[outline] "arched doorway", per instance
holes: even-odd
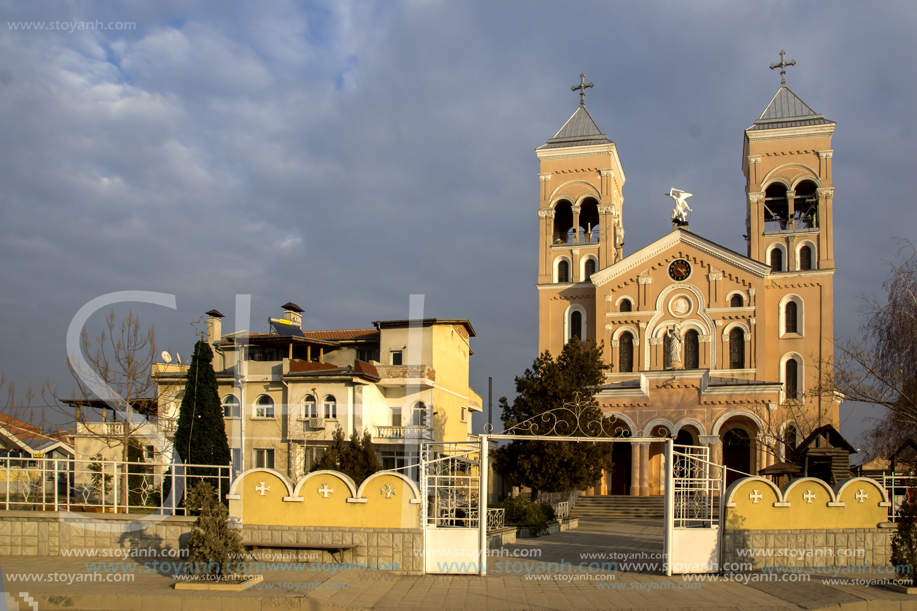
[[[727,487],[740,478],[744,477],[743,473],[751,473],[751,454],[752,450],[751,437],[747,431],[739,427],[734,427],[727,430],[722,436],[723,450],[723,464],[731,470],[727,470],[726,483]]]

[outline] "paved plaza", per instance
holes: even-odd
[[[762,574],[744,575],[741,581],[725,578],[700,582],[661,575],[661,567],[646,566],[649,556],[662,552],[662,526],[659,520],[581,521],[579,529],[507,546],[509,556],[490,557],[488,576],[405,576],[367,571],[328,570],[324,571],[273,570],[265,573],[262,587],[241,592],[193,592],[173,590],[171,576],[165,571],[146,570],[143,562],[111,567],[109,581],[80,581],[92,572],[85,559],[26,556],[0,556],[5,591],[21,609],[29,609],[25,595],[41,610],[61,608],[73,610],[178,611],[298,609],[314,611],[338,609],[457,609],[492,610],[551,609],[842,609],[849,610],[888,609],[917,609],[917,598],[873,586],[831,583],[814,575],[810,581],[761,581]],[[644,566],[623,566],[617,571],[594,572],[577,566],[600,554],[619,553]],[[544,574],[536,563],[559,563],[563,561],[574,566],[560,573]],[[73,583],[47,581],[50,574],[71,576]],[[133,570],[134,581],[114,581]],[[855,575],[859,579],[879,579],[884,575]]]

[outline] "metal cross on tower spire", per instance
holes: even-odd
[[[785,73],[786,75],[785,68],[788,66],[795,66],[796,62],[795,60],[785,61],[785,51],[781,50],[780,54],[781,58],[781,63],[774,63],[770,65],[770,69],[774,69],[779,67],[781,70],[780,74],[781,76],[781,86],[786,86]]]
[[[576,86],[571,86],[571,90],[575,91],[579,90],[581,99],[580,104],[581,106],[585,106],[585,92],[586,88],[590,88],[594,87],[594,83],[591,82],[587,83],[585,81],[585,74],[581,72],[581,81],[580,85]]]

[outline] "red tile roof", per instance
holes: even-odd
[[[343,330],[328,330],[302,331],[306,338],[329,340],[365,340],[378,339],[379,335],[379,330],[375,329],[345,329]]]

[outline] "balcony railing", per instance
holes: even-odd
[[[578,233],[573,230],[566,232],[555,232],[553,235],[553,245],[584,243],[599,243],[600,239],[600,231],[598,227],[588,232],[581,228]]]
[[[423,439],[428,428],[424,426],[376,426],[376,437],[384,439]]]

